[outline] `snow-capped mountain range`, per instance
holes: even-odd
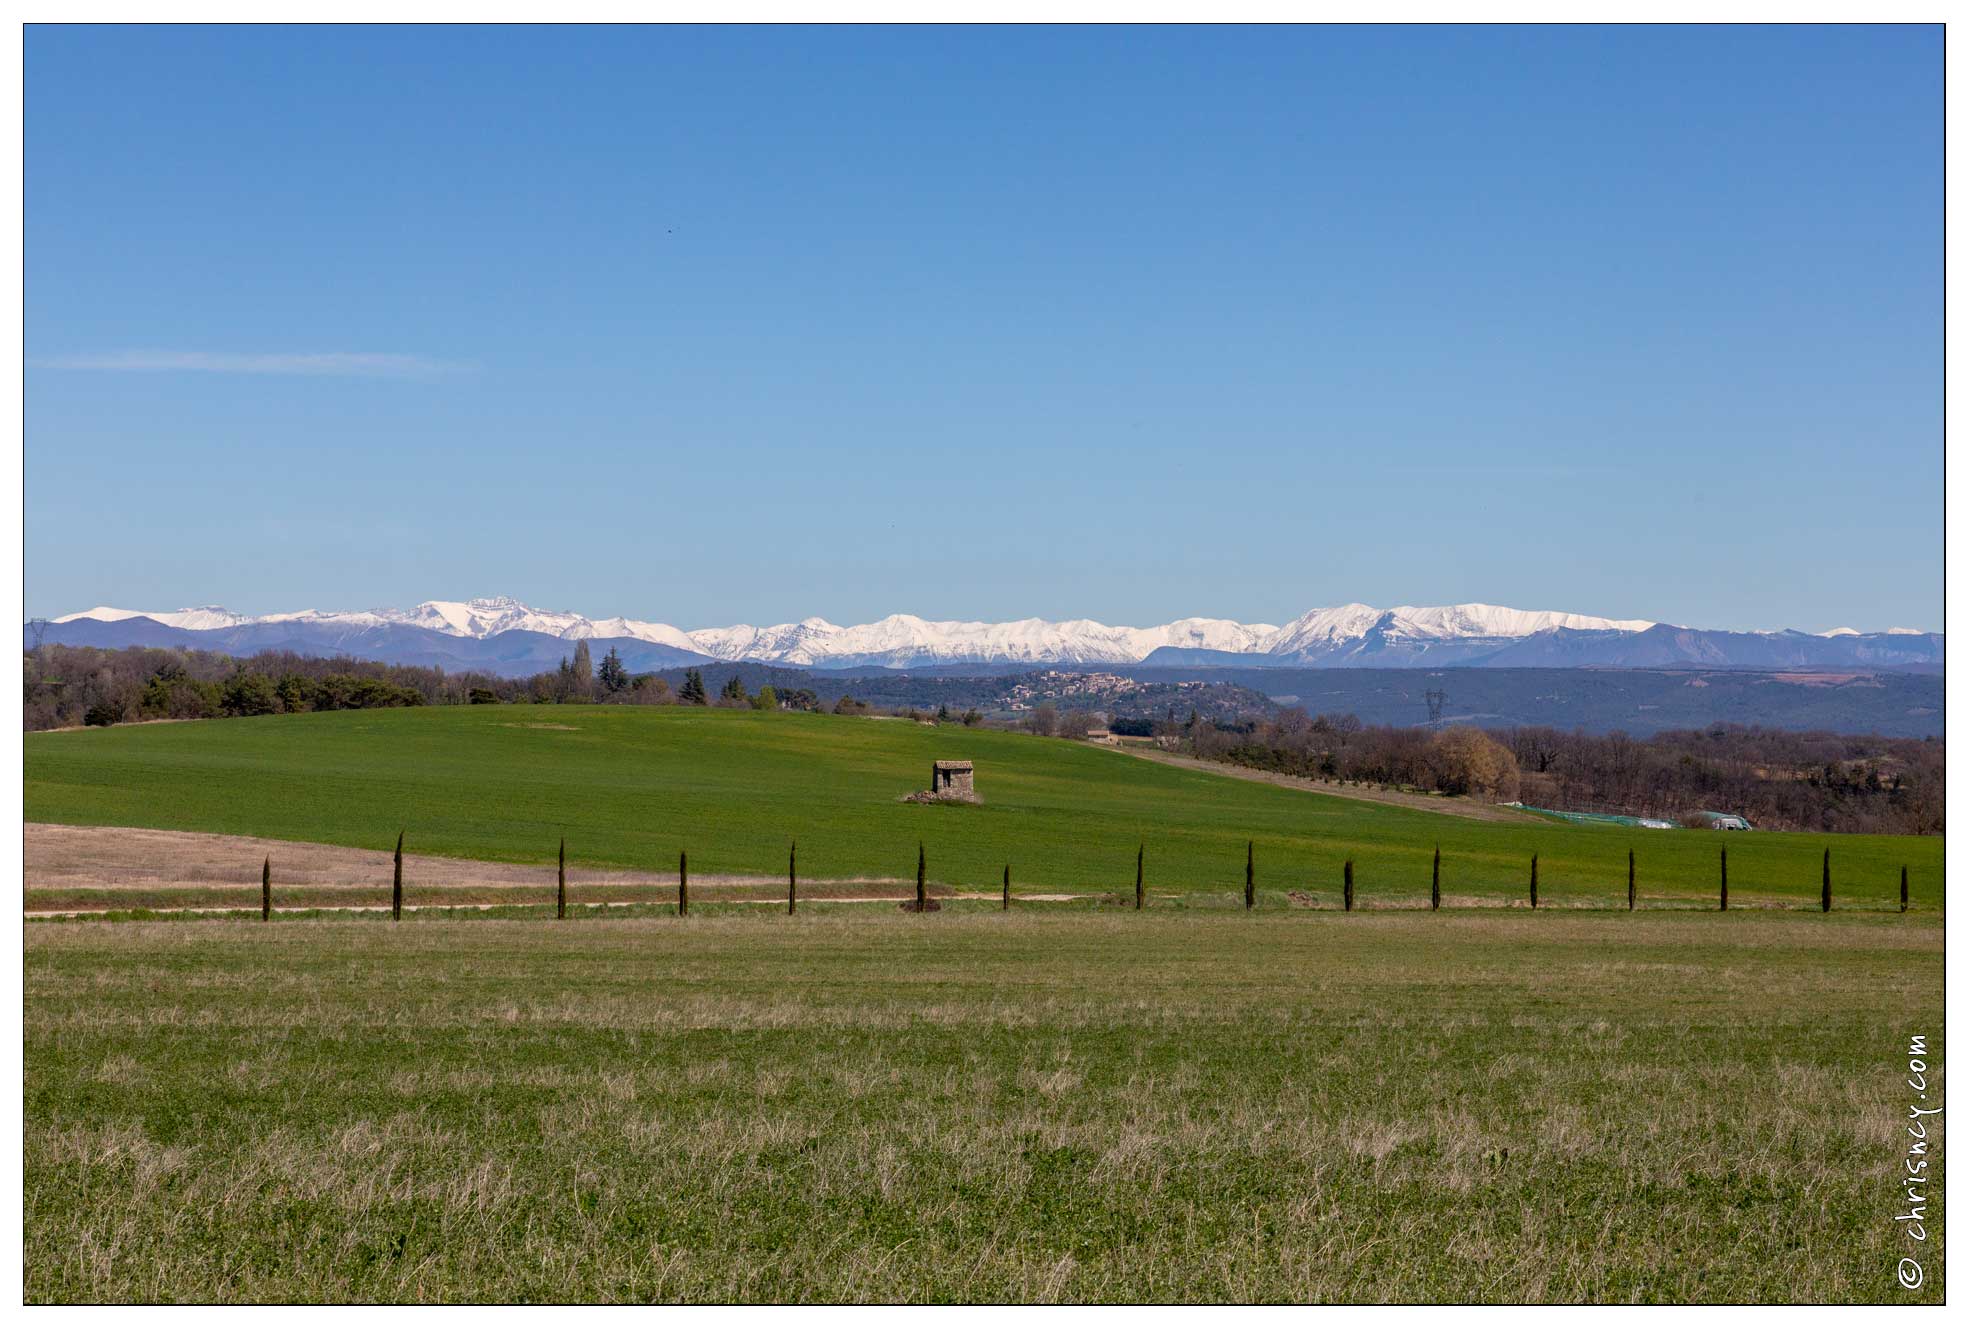
[[[466,601],[426,601],[409,610],[301,611],[249,617],[213,605],[164,613],[100,607],[57,618],[56,624],[86,619],[104,622],[141,618],[196,632],[281,623],[358,629],[401,625],[479,641],[513,631],[540,633],[568,640],[629,638],[702,654],[712,659],[823,667],[833,665],[909,667],[937,663],[1137,663],[1163,647],[1252,655],[1296,656],[1358,640],[1374,629],[1412,639],[1518,638],[1557,627],[1585,630],[1641,631],[1655,625],[1646,620],[1611,620],[1576,614],[1518,610],[1479,604],[1382,610],[1359,604],[1313,610],[1283,626],[1194,617],[1151,628],[1111,626],[1090,620],[1049,621],[1036,618],[1003,622],[932,621],[901,614],[846,628],[817,617],[766,627],[739,625],[685,631],[664,623],[620,617],[592,619],[578,613],[535,609],[507,596]]]
[[[658,621],[536,609],[508,597],[462,601],[427,601],[410,610],[300,611],[250,617],[212,606],[161,613],[97,607],[52,620],[54,639],[106,644],[164,643],[157,630],[217,649],[339,650],[362,656],[521,668],[553,652],[553,639],[623,642],[642,668],[665,667],[697,660],[744,661],[809,668],[1101,665],[1407,665],[1744,663],[1777,667],[1826,663],[1925,663],[1940,659],[1941,636],[1898,628],[1874,635],[1843,628],[1827,633],[1713,633],[1636,620],[1476,604],[1380,609],[1358,603],[1312,610],[1283,625],[1192,617],[1153,627],[1112,626],[1089,620],[934,621],[903,614],[845,628],[818,617],[766,627],[739,625],[686,631]],[[1898,646],[1882,638],[1921,638]]]

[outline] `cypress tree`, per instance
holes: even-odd
[[[682,917],[688,914],[688,880],[687,851],[680,851],[678,899],[678,915]]]
[[[1352,911],[1354,904],[1354,866],[1351,858],[1344,861],[1343,872],[1343,903],[1345,911]]]
[[[1636,898],[1636,883],[1635,860],[1634,851],[1630,848],[1628,856],[1627,898],[1629,912],[1635,910]]]
[[[1255,880],[1254,845],[1252,841],[1247,842],[1247,859],[1245,875],[1245,908],[1249,910],[1253,909],[1255,904]]]
[[[1530,907],[1535,910],[1538,905],[1538,855],[1534,853],[1531,859],[1529,894]]]
[[[269,921],[271,916],[271,884],[270,855],[263,861],[262,886],[262,913],[263,921]],[[1903,911],[1905,911],[1905,869],[1903,869]]]
[[[1824,850],[1822,865],[1822,912],[1830,912],[1832,905],[1832,878],[1830,868],[1830,851],[1829,846]]]
[[[796,899],[796,867],[797,841],[790,843],[789,850],[788,889],[787,903],[789,917],[795,913]]]
[[[1900,913],[1908,912],[1909,895],[1908,878],[1908,867],[1904,864],[1901,869],[1900,880]]]
[[[1009,864],[1004,866],[1002,904],[1002,911],[1009,911],[1011,900],[1011,884]]]
[[[679,699],[683,704],[707,705],[707,696],[701,673],[698,669],[688,669],[686,673],[686,677],[679,692]]]
[[[925,911],[927,899],[926,892],[926,856],[923,843],[919,840],[919,858],[916,875],[916,908],[919,913]]]
[[[1431,909],[1436,910],[1440,908],[1440,865],[1441,861],[1440,846],[1435,847],[1432,863]]]
[[[393,861],[393,879],[392,912],[393,920],[400,920],[403,899],[402,852],[404,833],[400,830]]]
[[[1145,844],[1138,844],[1138,854],[1135,887],[1135,906],[1138,911],[1144,907],[1145,898],[1144,881],[1144,866]]]
[[[566,919],[566,870],[565,837],[561,837],[559,848],[557,880],[557,919]]]

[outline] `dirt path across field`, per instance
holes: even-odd
[[[1543,820],[1511,808],[1478,802],[1470,799],[1385,790],[1375,787],[1348,786],[1179,755],[1134,745],[1117,745],[1115,750],[1161,764],[1228,777],[1340,797],[1484,821],[1526,822]]]
[[[156,913],[205,915],[251,912],[257,905],[247,903],[211,906],[168,905],[154,906],[129,904],[113,907],[24,910],[25,918],[75,918],[100,916],[142,907]],[[389,913],[390,905],[364,904],[360,905],[328,904],[273,907],[273,914],[339,913]],[[405,903],[405,913],[432,910],[469,910],[484,911],[517,905],[546,903],[536,898],[528,900],[426,904]],[[910,898],[910,892],[876,896],[831,896],[802,894],[799,904],[860,904],[897,903]],[[1014,904],[1069,902],[1090,896],[1068,893],[1013,894]],[[645,899],[612,901],[569,901],[570,909],[624,908],[653,903]],[[784,907],[784,896],[769,898],[715,898],[705,903]],[[985,892],[959,892],[933,895],[938,900],[1000,900],[1000,894]]]
[[[270,856],[277,904],[276,912],[327,910],[362,912],[386,909],[393,868],[391,851],[191,832],[28,823],[24,828],[27,917],[79,916],[136,908],[189,912],[223,912],[258,907],[261,863]],[[406,890],[424,898],[404,908],[485,908],[552,902],[555,865],[519,865],[405,853]],[[589,908],[659,903],[674,898],[677,875],[585,868],[571,857],[568,870],[569,904]],[[705,903],[785,904],[785,877],[692,872],[691,892]],[[873,903],[913,897],[913,877],[802,880],[797,891],[801,902]],[[930,888],[940,899],[998,899],[998,892]],[[1018,893],[1014,900],[1044,902],[1078,900],[1082,893]]]
[[[90,827],[29,823],[25,827],[25,881],[30,890],[81,887],[258,887],[262,860],[271,856],[277,886],[390,885],[393,852],[251,837],[119,827]],[[405,881],[424,887],[522,887],[535,890],[554,881],[554,864],[523,865],[405,853]],[[648,873],[585,867],[571,854],[568,869],[569,888],[615,885],[673,888],[676,872]],[[692,872],[691,887],[784,885],[784,877]],[[904,877],[816,880],[813,890],[905,884]]]

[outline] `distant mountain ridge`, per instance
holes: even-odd
[[[903,614],[845,628],[819,618],[765,627],[743,625],[687,631],[656,621],[535,609],[507,596],[466,601],[427,601],[410,610],[304,611],[248,617],[214,606],[150,613],[103,606],[27,627],[27,639],[102,646],[173,645],[239,654],[278,649],[517,675],[550,668],[581,638],[618,651],[631,669],[661,669],[718,659],[836,670],[1126,665],[1169,667],[1633,667],[1922,669],[1942,665],[1943,635],[1900,629],[1877,633],[1732,632],[1479,604],[1381,609],[1361,604],[1315,609],[1281,626],[1192,617],[1145,629],[1086,621],[937,622]]]

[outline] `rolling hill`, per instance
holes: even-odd
[[[1696,831],[1635,832],[1539,822],[1481,823],[1165,767],[1097,747],[999,732],[821,715],[680,708],[480,706],[328,713],[27,734],[25,816],[28,821],[196,830],[385,849],[403,827],[418,852],[544,865],[563,834],[581,862],[666,871],[687,848],[699,873],[783,874],[788,841],[799,841],[804,876],[907,876],[923,843],[936,882],[991,887],[1008,863],[1020,887],[1132,890],[1135,848],[1146,844],[1150,890],[1221,897],[1241,890],[1246,841],[1254,841],[1260,885],[1275,903],[1290,889],[1332,894],[1345,859],[1354,859],[1362,899],[1413,903],[1427,893],[1432,848],[1442,847],[1446,895],[1521,900],[1531,853],[1540,854],[1541,896],[1550,903],[1608,902],[1624,895],[1627,850],[1638,851],[1643,895],[1712,901],[1720,837]],[[1757,834],[1729,838],[1732,896],[1739,902],[1816,900],[1821,850],[1832,845],[1841,902],[1883,905],[1893,897],[1901,863],[1910,864],[1919,898],[1938,905],[1942,840]],[[908,805],[899,798],[926,785],[931,760],[974,759],[984,807]]]

